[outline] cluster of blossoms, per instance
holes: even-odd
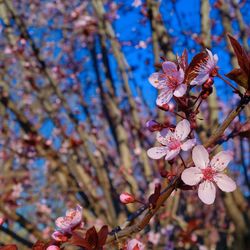
[[[184,183],[190,186],[194,186],[198,185],[198,197],[206,204],[211,204],[214,202],[216,193],[215,184],[223,191],[227,192],[231,192],[236,189],[236,185],[234,181],[226,175],[221,172],[224,171],[232,157],[232,153],[223,151],[214,156],[210,163],[208,153],[202,145],[195,146],[196,142],[195,138],[189,138],[191,129],[188,119],[184,119],[178,123],[175,129],[176,130],[163,128],[158,126],[160,131],[157,132],[156,139],[162,145],[151,148],[147,151],[148,156],[153,159],[159,159],[165,156],[165,160],[170,161],[180,154],[181,150],[187,151],[193,148],[192,157],[195,167],[188,168],[183,171],[181,178]],[[181,67],[181,62],[176,63],[168,61],[163,62],[162,67],[163,73],[153,73],[149,78],[149,82],[155,87],[160,90],[156,103],[159,106],[164,106],[170,101],[173,96],[177,98],[182,97],[186,94],[188,85],[203,85],[203,90],[212,87],[208,84],[212,82],[212,78],[217,75],[218,67],[217,68],[218,56],[213,54],[207,48],[206,52],[206,56],[192,68],[191,79],[188,83],[189,78],[185,73],[185,67]],[[186,74],[190,73],[187,68]]]
[[[196,141],[193,130],[195,126],[190,125],[190,121],[194,121],[195,117],[198,112],[198,107],[195,111],[188,108],[185,112],[185,105],[179,110],[184,112],[186,119],[181,115],[182,119],[174,128],[154,121],[146,123],[152,133],[157,131],[156,140],[161,145],[148,149],[147,153],[150,158],[158,160],[164,157],[166,161],[171,161],[179,156],[185,165],[184,161],[180,153],[186,151],[192,150],[192,158],[194,166],[184,166],[185,168],[181,173],[179,177],[186,186],[195,186],[198,190],[198,196],[202,202],[209,205],[214,203],[216,194],[216,184],[223,192],[233,192],[236,188],[236,183],[223,172],[232,159],[232,153],[228,151],[222,151],[216,154],[210,161],[208,152],[204,146],[200,145],[196,145]],[[190,89],[195,85],[202,86],[201,92],[197,99],[205,99],[212,91],[213,78],[218,74],[218,69],[217,64],[218,60],[218,56],[213,54],[208,49],[207,51],[197,55],[189,65],[187,65],[187,55],[182,56],[181,58],[177,57],[177,63],[166,61],[162,63],[162,72],[153,73],[149,78],[149,82],[160,91],[155,103],[161,108],[166,107],[173,96],[177,103],[188,98]],[[82,207],[78,205],[75,209],[68,210],[65,217],[59,217],[56,221],[57,230],[52,234],[52,238],[57,242],[67,242],[69,238],[73,235],[73,231],[83,227],[82,216]],[[93,232],[97,239],[95,245],[98,249],[103,249],[102,247],[106,240],[108,232],[107,226],[105,226],[97,233],[95,229],[88,230],[85,238],[77,239],[78,242],[82,242],[83,246],[88,245],[88,236],[93,240],[89,235]],[[124,250],[145,250],[145,245],[136,239],[131,239],[125,246]],[[124,204],[139,202],[134,196],[124,191],[120,196],[120,201]],[[153,207],[160,195],[161,191],[161,185],[156,185],[154,193],[149,198],[149,202]],[[59,249],[57,245],[51,245],[46,250],[55,250]],[[100,240],[103,245],[98,245]],[[102,234],[102,239],[98,239]]]

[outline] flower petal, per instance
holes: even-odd
[[[187,137],[190,132],[191,128],[190,130],[190,124],[188,120],[185,119],[181,121],[177,124],[175,131],[175,137],[179,140],[183,141]]]
[[[174,74],[172,73],[177,71],[177,67],[176,64],[170,61],[165,61],[164,63],[163,61],[162,68],[164,72],[165,73],[170,75]]]
[[[167,129],[163,129],[163,130],[157,133],[156,138],[158,142],[164,145],[167,145],[169,142],[170,138],[174,137],[174,135],[171,131]]]
[[[214,184],[212,182],[208,181],[203,181],[199,186],[198,191],[198,195],[202,202],[209,205],[213,203],[214,203],[216,193],[216,189]]]
[[[191,149],[191,148],[195,146],[196,142],[196,139],[190,139],[188,140],[181,145],[181,149],[185,151],[187,151]]]
[[[235,181],[231,179],[231,178],[224,174],[220,173],[219,173],[214,176],[214,180],[220,189],[225,192],[231,192],[235,190],[236,189],[236,185]]]
[[[152,86],[153,86],[158,89],[164,89],[162,88],[166,87],[166,78],[165,80],[162,73],[155,72],[157,73],[150,74],[152,75],[148,78],[150,79],[148,79]]]
[[[179,153],[180,152],[180,148],[177,149],[168,151],[166,155],[165,160],[169,161],[170,160],[174,159]]]
[[[201,181],[203,176],[201,170],[199,168],[195,167],[190,167],[192,168],[188,168],[183,171],[181,177],[182,181],[186,184],[192,186],[197,184]]]
[[[168,148],[166,147],[152,147],[154,148],[149,148],[151,149],[147,150],[147,154],[150,158],[155,159],[159,159],[161,158],[168,153]]]
[[[162,90],[161,91],[156,101],[156,104],[159,106],[161,106],[168,103],[172,97],[173,95],[173,91],[167,88],[166,88]]]
[[[187,88],[187,85],[185,84],[180,84],[176,89],[174,92],[174,96],[178,97],[182,97],[186,92]]]
[[[203,68],[202,71],[198,74],[199,75],[195,77],[190,83],[190,85],[202,85],[209,77],[209,73],[206,72],[206,68],[205,71]]]
[[[212,168],[218,171],[223,171],[227,166],[229,162],[233,159],[232,152],[228,151],[222,151],[218,153],[212,158],[211,163],[210,163]]]
[[[208,166],[209,160],[209,155],[207,151],[204,146],[200,145],[198,145],[194,147],[192,151],[192,158],[195,165],[197,167],[201,169],[203,169]]]

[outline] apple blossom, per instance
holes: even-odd
[[[192,154],[192,158],[194,162],[195,166],[184,170],[181,176],[184,183],[191,186],[199,184],[198,191],[198,195],[201,200],[206,204],[212,204],[215,199],[216,192],[215,183],[223,192],[233,192],[236,188],[236,183],[229,177],[223,173],[222,173],[225,169],[230,161],[232,160],[232,156],[231,152],[226,151],[222,151],[218,153],[213,157],[211,161],[209,161],[209,155],[207,151],[203,145],[199,145],[193,148]]]
[[[205,81],[209,79],[210,76],[214,76],[214,75],[217,71],[217,66],[218,58],[217,54],[213,55],[211,51],[207,49],[206,49],[208,56],[205,60],[206,60],[206,62],[197,67],[195,70],[197,74],[197,75],[190,83],[190,85],[202,85]]]
[[[180,152],[182,150],[187,151],[191,149],[195,144],[195,139],[189,139],[185,141],[189,134],[191,129],[190,128],[190,124],[188,120],[184,119],[184,120],[180,121],[177,125],[174,133],[169,130],[168,130],[166,135],[164,134],[164,130],[158,133],[157,136],[157,141],[163,145],[163,146],[154,147],[149,149],[147,152],[148,156],[153,159],[159,159],[165,156],[165,160],[171,160],[177,156]]]
[[[163,73],[157,72],[152,74],[149,78],[149,82],[156,88],[160,90],[160,92],[158,97],[156,101],[157,106],[161,106],[169,102],[173,95],[176,97],[181,97],[185,94],[187,89],[187,85],[183,84],[184,76],[184,72],[181,68],[177,70],[177,65],[174,63],[169,61],[165,61],[162,65]]]
[[[139,241],[135,239],[133,239],[129,241],[127,245],[127,250],[144,250],[145,248],[144,244]]]
[[[75,209],[71,209],[67,210],[66,215],[65,217],[61,217],[57,218],[55,222],[57,227],[58,227],[59,231],[63,232],[71,232],[71,230],[82,223],[82,207],[79,205],[77,205]]]

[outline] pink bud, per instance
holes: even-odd
[[[60,250],[60,248],[59,247],[55,245],[53,245],[49,246],[46,250]]]
[[[124,204],[126,204],[133,203],[135,200],[134,196],[133,196],[130,194],[126,192],[122,192],[124,193],[120,194],[120,201]]]
[[[157,131],[161,131],[162,129],[162,125],[154,120],[151,120],[147,122],[146,125],[147,129],[151,132]]]
[[[4,222],[5,221],[4,218],[0,217],[0,227]]]

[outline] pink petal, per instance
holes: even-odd
[[[208,181],[203,181],[199,186],[198,191],[198,195],[202,202],[208,205],[214,203],[216,193],[216,189],[214,184],[212,182]]]
[[[167,145],[169,142],[170,138],[174,137],[173,133],[169,130],[168,129],[164,129],[160,132],[158,132],[156,138],[158,142],[164,145]]]
[[[169,161],[170,160],[174,159],[179,153],[180,152],[180,148],[177,149],[168,151],[166,155],[165,160]]]
[[[202,145],[198,145],[194,147],[192,151],[192,158],[194,163],[196,167],[203,169],[208,166],[209,162],[209,155],[206,149]]]
[[[231,192],[235,190],[236,189],[236,185],[235,181],[231,179],[231,178],[224,174],[220,173],[219,173],[214,176],[214,180],[220,189],[225,192]]]
[[[195,167],[190,167],[192,168],[188,168],[184,170],[181,176],[181,178],[185,184],[192,186],[197,184],[201,181],[203,176],[201,170],[199,168]]]
[[[182,97],[186,92],[187,88],[187,85],[185,84],[180,84],[176,89],[174,92],[174,96],[178,97]]]
[[[196,142],[196,139],[190,139],[188,140],[181,145],[181,149],[185,151],[187,151],[191,149],[191,148],[195,146]]]
[[[163,61],[162,68],[164,72],[165,73],[171,75],[172,75],[172,73],[177,71],[177,67],[176,64],[170,61],[165,61],[164,63]]]
[[[223,171],[227,166],[229,162],[233,159],[232,152],[228,151],[222,151],[218,153],[212,158],[210,165],[211,163],[211,167],[218,171]]]
[[[71,230],[70,229],[70,220],[67,219],[67,217],[60,217],[56,219],[55,223],[58,228],[63,231]]]
[[[166,87],[166,80],[160,76],[162,76],[162,73],[154,73],[148,78],[150,79],[148,79],[152,86],[153,85],[155,88],[160,89],[164,89],[162,88]]]
[[[152,147],[154,148],[150,148],[147,152],[147,154],[150,158],[155,159],[159,159],[163,157],[163,156],[167,154],[168,150],[168,148],[166,147]]]
[[[161,91],[156,101],[156,104],[159,106],[161,106],[168,103],[172,97],[173,95],[173,91],[168,89],[169,88],[166,88],[162,90]]]
[[[201,85],[209,78],[209,74],[205,71],[207,70],[202,70],[206,72],[200,72],[199,75],[194,78],[190,83],[190,85]]]
[[[181,141],[183,141],[189,134],[191,129],[190,128],[190,124],[188,120],[185,119],[181,121],[177,124],[175,131],[175,137]]]

